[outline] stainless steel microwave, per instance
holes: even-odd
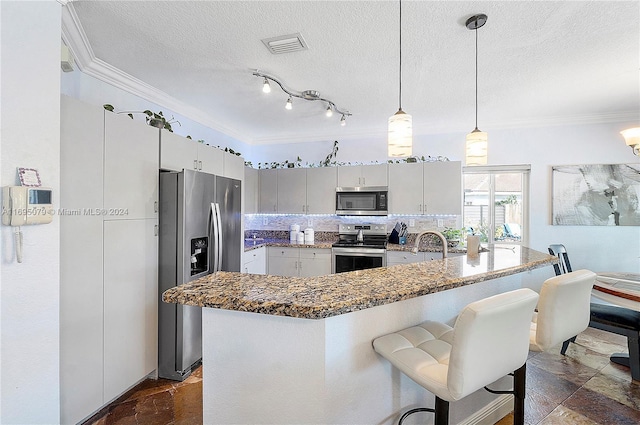
[[[388,187],[378,186],[374,187],[336,187],[336,215],[362,215],[366,216],[377,215],[388,215]]]

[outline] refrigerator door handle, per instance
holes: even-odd
[[[215,227],[217,231],[217,236],[215,240],[216,245],[215,248],[215,253],[213,254],[217,256],[217,267],[215,271],[219,271],[222,270],[222,255],[223,243],[222,245],[223,237],[223,232],[221,220],[221,216],[219,203],[215,203]]]
[[[216,215],[216,211],[215,204],[211,202],[210,206],[211,206],[209,217],[208,229],[209,241],[209,249],[210,251],[209,256],[210,260],[209,271],[212,273],[218,271],[218,253],[217,255],[218,248],[217,244],[218,238],[218,231]]]

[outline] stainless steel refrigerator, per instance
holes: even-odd
[[[202,357],[202,336],[201,307],[164,303],[161,298],[165,290],[217,271],[240,271],[242,238],[241,231],[241,181],[190,170],[179,172],[164,172],[160,173],[159,248],[159,348],[159,360],[158,373],[161,378],[183,381],[200,362]]]

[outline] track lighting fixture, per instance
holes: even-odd
[[[269,93],[271,92],[271,88],[269,83],[267,79],[265,78],[264,78],[262,91],[265,93]]]
[[[466,21],[466,27],[470,30],[474,30],[475,34],[475,96],[475,129],[466,136],[466,158],[465,162],[467,166],[479,165],[483,165],[487,164],[488,139],[487,133],[478,129],[477,121],[478,109],[478,46],[477,29],[483,26],[487,20],[487,15],[483,14],[479,14],[471,17]]]
[[[275,82],[281,89],[284,92],[289,96],[285,107],[288,111],[292,109],[292,97],[294,97],[309,101],[321,101],[327,103],[326,114],[327,117],[331,117],[334,111],[341,115],[340,123],[344,126],[346,123],[346,117],[353,115],[348,111],[339,109],[336,104],[329,100],[321,97],[318,91],[310,90],[299,92],[287,89],[279,80],[269,75],[260,72],[256,70],[252,73],[255,77],[263,78],[263,92],[268,93],[271,91],[269,81]]]

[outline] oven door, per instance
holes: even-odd
[[[334,248],[332,250],[332,273],[339,273],[373,268],[386,266],[386,250],[373,248]]]

